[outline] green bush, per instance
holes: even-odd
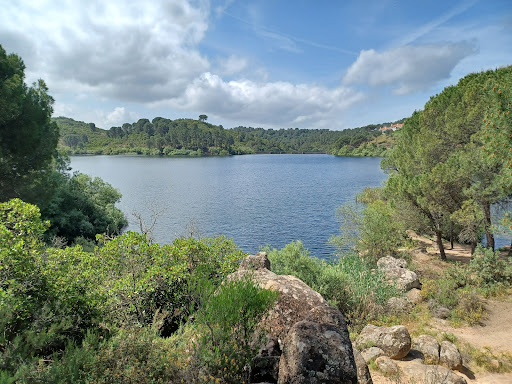
[[[238,281],[231,281],[224,284],[218,290],[196,314],[197,326],[201,330],[201,334],[195,357],[195,364],[205,382],[212,380],[221,380],[225,383],[238,384],[249,380],[249,371],[248,367],[261,345],[263,333],[257,333],[257,325],[263,313],[274,303],[278,296],[277,292],[260,288],[250,279],[246,278]]]
[[[275,249],[267,251],[272,271],[278,274],[290,274],[299,278],[322,295],[327,300],[336,307],[355,325],[375,318],[385,312],[385,305],[388,299],[398,295],[398,291],[386,282],[382,274],[373,268],[373,264],[369,261],[360,257],[354,253],[350,252],[345,253],[339,260],[328,262],[310,256],[308,251],[304,248],[300,242],[292,242],[280,250]]]
[[[498,251],[494,252],[492,249],[484,248],[480,245],[476,249],[470,264],[470,270],[473,274],[474,278],[474,283],[480,287],[486,289],[498,289],[501,287],[509,287],[512,282],[512,259],[501,259]]]
[[[314,257],[311,257],[308,250],[304,248],[303,244],[299,241],[288,243],[281,250],[266,248],[263,249],[266,253],[271,264],[271,270],[277,274],[284,275],[292,275],[298,277],[307,284],[312,287],[318,286],[320,277],[323,269],[326,265],[326,262]]]

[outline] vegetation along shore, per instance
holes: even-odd
[[[379,129],[391,123],[340,131],[293,129],[271,130],[241,127],[228,129],[208,123],[206,114],[195,119],[143,119],[106,130],[64,117],[52,118],[53,101],[43,80],[29,86],[24,83],[25,67],[20,57],[0,49],[0,383],[300,383],[511,382],[512,352],[509,341],[512,334],[507,324],[511,307],[512,261],[509,248],[495,249],[495,234],[512,237],[510,203],[512,184],[512,66],[470,74],[432,98],[418,111],[396,123],[404,126],[387,134]],[[267,248],[255,256],[245,255],[231,240],[222,236],[210,238],[180,237],[165,246],[151,242],[150,228],[123,234],[127,221],[116,205],[122,197],[117,190],[100,179],[78,173],[70,174],[67,155],[132,153],[159,156],[229,155],[262,152],[296,153],[319,152],[340,155],[382,156],[389,178],[383,187],[361,191],[357,203],[339,207],[340,231],[330,239],[337,251],[331,261],[317,259],[297,240],[280,249]],[[500,335],[499,340],[489,337],[485,325]],[[381,342],[384,336],[393,340],[393,348]],[[295,348],[308,340],[310,349]]]

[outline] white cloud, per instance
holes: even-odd
[[[379,53],[374,50],[363,50],[355,62],[350,66],[343,80],[345,84],[366,84],[372,86],[392,86],[394,94],[405,94],[428,89],[441,80],[449,78],[454,67],[462,60],[475,52],[475,46],[467,42],[432,44],[416,46],[403,46]]]
[[[219,60],[220,68],[220,72],[226,75],[231,75],[236,74],[241,72],[248,67],[249,61],[245,58],[234,55],[232,55],[227,58],[221,59]]]
[[[322,120],[327,124],[326,120],[334,121],[345,110],[363,98],[362,94],[345,87],[331,89],[316,85],[306,84],[295,85],[287,82],[275,82],[259,83],[245,79],[226,82],[221,77],[207,72],[191,83],[182,97],[171,99],[166,102],[171,106],[178,109],[202,111],[228,119],[242,121],[253,124],[263,124],[267,126],[282,127],[299,125],[303,127],[318,127]]]
[[[185,89],[188,83],[209,68],[209,62],[197,49],[197,45],[203,38],[208,26],[208,4],[204,1],[195,2],[196,6],[185,0],[142,2],[136,2],[91,0],[78,6],[76,2],[63,0],[34,2],[22,0],[5,4],[2,8],[0,35],[9,36],[4,46],[8,52],[13,51],[20,53],[31,71],[44,78],[52,89],[64,89],[74,86],[78,92],[82,89],[95,92],[100,95],[125,100],[145,102],[178,95]],[[30,30],[30,38],[26,37]]]
[[[137,121],[137,116],[135,113],[127,111],[124,107],[117,107],[111,112],[106,114],[106,116],[104,112],[99,112],[99,116],[105,116],[101,119],[104,123],[99,125],[109,128],[113,126],[120,126],[124,123]]]

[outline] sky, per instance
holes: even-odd
[[[512,65],[512,1],[508,0],[314,0],[55,0],[5,0],[0,15],[0,44],[7,52],[20,55],[26,66],[26,82],[30,84],[40,78],[44,79],[54,100],[54,116],[66,116],[107,129],[143,118],[196,118],[206,113],[209,122],[229,128],[241,125],[268,128],[304,128],[337,130],[399,120],[422,108],[429,98],[469,73]]]

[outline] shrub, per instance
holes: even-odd
[[[470,270],[473,274],[474,278],[474,283],[483,288],[497,288],[500,286],[510,286],[512,279],[512,261],[499,258],[499,252],[488,248],[483,248],[480,244],[476,250],[470,263]]]
[[[292,275],[297,277],[313,288],[317,286],[322,272],[326,265],[325,261],[310,256],[309,252],[299,240],[288,244],[280,250],[267,248],[264,249],[267,253],[268,258],[271,264],[271,270],[277,274],[284,275]]]
[[[231,281],[222,285],[217,292],[210,297],[208,301],[196,314],[197,324],[201,330],[201,334],[195,357],[195,364],[202,372],[205,382],[209,378],[228,383],[238,384],[244,382],[248,382],[249,371],[248,367],[261,344],[263,333],[255,334],[257,325],[264,311],[276,301],[278,292],[261,289],[250,280],[246,278],[239,281]]]

